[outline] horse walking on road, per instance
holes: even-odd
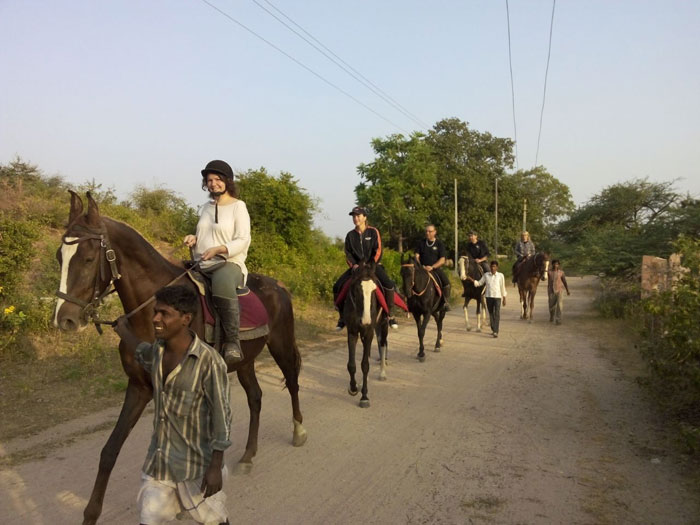
[[[534,305],[534,300],[539,282],[546,280],[549,263],[549,255],[543,252],[538,252],[533,256],[529,257],[521,263],[517,273],[517,284],[519,292],[521,308],[521,319],[532,321],[532,313]]]
[[[169,261],[159,253],[137,232],[125,224],[100,215],[97,203],[88,192],[88,212],[83,216],[83,201],[72,191],[69,222],[57,255],[62,270],[54,321],[62,331],[79,331],[92,322],[100,323],[96,310],[111,291],[117,292],[135,334],[144,341],[154,341],[152,296],[158,289],[168,284],[191,284],[184,268]],[[293,446],[301,446],[307,441],[298,399],[298,377],[301,365],[301,357],[295,341],[293,312],[290,294],[278,281],[261,275],[249,274],[247,286],[259,297],[268,313],[269,334],[241,341],[244,359],[229,368],[228,373],[235,372],[247,396],[250,415],[248,438],[240,464],[250,467],[257,448],[262,393],[255,374],[254,361],[266,344],[271,354],[283,373],[291,399],[294,427],[292,440]],[[128,384],[123,405],[117,423],[101,453],[97,477],[87,506],[84,511],[84,524],[95,524],[100,515],[107,485],[118,455],[128,435],[152,397],[152,388],[148,374],[137,364],[133,350],[120,343],[119,348],[122,365],[128,377]],[[204,315],[200,307],[191,324],[192,329],[204,341]]]
[[[419,341],[419,351],[416,357],[421,362],[425,362],[424,339],[425,331],[432,315],[437,327],[437,337],[434,349],[435,352],[440,352],[443,341],[442,334],[443,319],[446,313],[445,306],[446,299],[439,293],[435,283],[435,279],[429,275],[428,271],[414,259],[401,264],[402,287],[409,311],[414,317],[416,323]]]
[[[475,286],[475,282],[466,278],[468,276],[477,281],[483,277],[483,271],[480,265],[468,254],[459,258],[459,273],[463,286],[463,291],[464,303],[463,308],[467,332],[471,330],[468,313],[468,306],[471,300],[476,300],[476,331],[481,333],[481,327],[486,318],[485,286]]]
[[[343,315],[347,327],[348,357],[347,369],[350,376],[349,394],[355,396],[358,392],[357,384],[355,378],[356,368],[355,355],[358,336],[362,340],[363,350],[361,365],[363,379],[359,407],[366,408],[371,406],[367,395],[368,387],[369,359],[373,338],[376,331],[379,348],[380,368],[379,380],[386,380],[386,359],[388,344],[388,318],[379,303],[377,295],[377,290],[380,286],[374,273],[374,263],[361,263],[351,277],[347,294],[344,300]]]

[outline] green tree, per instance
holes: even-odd
[[[356,187],[357,202],[368,209],[370,219],[372,224],[385,234],[384,242],[396,248],[402,254],[406,239],[412,240],[432,219],[432,215],[439,204],[439,188],[437,184],[437,167],[430,148],[421,135],[417,133],[408,138],[400,134],[392,135],[384,139],[375,138],[371,141],[376,157],[373,162],[357,166],[361,181]]]
[[[277,177],[268,174],[264,167],[257,170],[251,170],[239,175],[240,198],[245,201],[251,218],[251,227],[256,234],[263,233],[277,235],[291,248],[300,248],[309,244],[314,215],[317,210],[317,203],[298,182],[290,173],[283,172]]]

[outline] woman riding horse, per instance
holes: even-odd
[[[348,215],[352,216],[355,228],[347,233],[345,240],[345,253],[346,261],[349,267],[340,277],[333,286],[334,297],[337,299],[344,286],[361,263],[375,262],[374,273],[381,284],[385,294],[388,308],[388,322],[392,329],[398,329],[397,321],[391,316],[391,310],[394,304],[395,283],[388,276],[384,268],[380,263],[382,255],[381,237],[379,231],[367,223],[367,212],[364,208],[355,206]],[[336,332],[345,328],[346,322],[343,317],[343,304],[336,304],[339,311],[339,319],[336,326]]]
[[[187,235],[184,239],[184,244],[194,248],[194,258],[200,262],[200,269],[211,277],[213,301],[220,318],[223,335],[222,353],[227,365],[231,366],[242,359],[239,337],[240,315],[237,288],[243,287],[248,273],[245,262],[251,241],[250,226],[250,218],[245,203],[238,199],[238,192],[231,167],[223,160],[212,160],[202,171],[202,188],[208,190],[210,198],[200,209],[200,215],[196,230],[196,235]]]

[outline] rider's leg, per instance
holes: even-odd
[[[351,276],[351,270],[349,269],[343,273],[335,283],[333,287],[334,303],[341,291],[346,282],[348,281]],[[339,313],[339,318],[335,330],[340,332],[345,326],[345,322],[343,318],[343,308],[344,302],[341,302],[335,306]]]
[[[513,284],[517,283],[517,274],[520,262],[523,260],[519,257],[514,263],[512,267],[512,282]]]
[[[240,267],[234,263],[226,263],[211,274],[213,302],[221,320],[223,335],[222,353],[227,365],[232,365],[242,360],[242,356],[239,338],[240,316],[239,302],[236,289],[243,284],[243,275]]]
[[[388,321],[391,328],[398,329],[398,324],[392,314],[392,308],[394,304],[395,283],[388,277],[384,268],[381,264],[377,264],[375,268],[375,275],[380,282],[384,290],[386,300],[389,311],[388,314]]]
[[[450,304],[451,288],[451,284],[447,276],[441,268],[437,269],[433,270],[437,277],[440,283],[444,299],[444,307],[447,312],[451,309]]]

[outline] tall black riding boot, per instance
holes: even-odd
[[[444,302],[444,307],[445,311],[447,311],[451,310],[450,302],[451,290],[451,285],[452,284],[448,283],[444,285],[443,284],[442,290]]]
[[[394,287],[390,289],[384,289],[385,297],[388,309],[388,320],[389,326],[393,329],[398,329],[398,324],[392,314],[392,309],[394,305],[394,296],[395,292]]]
[[[222,354],[227,365],[230,366],[241,361],[243,357],[241,350],[239,338],[240,316],[239,302],[237,296],[235,299],[217,296],[213,296],[213,301],[220,318],[223,335]]]

